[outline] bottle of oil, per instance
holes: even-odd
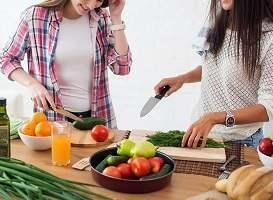
[[[0,156],[9,157],[10,157],[10,123],[9,118],[7,114],[6,105],[6,99],[1,97],[0,98]]]

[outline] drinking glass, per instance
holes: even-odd
[[[70,138],[71,134],[70,133],[71,129],[69,123],[65,121],[58,121],[52,123],[52,129],[51,127],[52,133],[52,157],[52,161],[53,165],[60,166],[65,166],[69,164],[70,163],[71,143]]]

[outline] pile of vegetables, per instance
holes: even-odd
[[[45,200],[49,199],[72,200],[80,200],[95,199],[110,200],[110,198],[92,192],[85,186],[97,186],[68,180],[60,178],[38,168],[32,165],[26,163],[20,160],[9,158],[4,157],[0,157],[0,198],[6,200],[11,200],[15,198],[29,200]]]
[[[165,146],[177,147],[181,147],[181,143],[183,136],[185,133],[178,130],[170,130],[172,131],[164,132],[159,131],[155,133],[156,134],[145,136],[149,139],[146,141],[148,141],[155,145],[156,146],[167,147]],[[223,148],[225,147],[224,143],[220,142],[218,142],[210,138],[208,138],[206,145],[206,147],[211,148]]]
[[[170,172],[173,167],[165,161],[163,157],[156,156],[156,151],[157,147],[152,144],[152,143],[145,141],[139,143],[135,143],[131,140],[125,139],[118,144],[117,149],[117,153],[113,155],[109,154],[96,166],[96,170],[103,173],[105,175],[113,177],[125,179],[142,180],[148,180],[153,179],[164,176]]]

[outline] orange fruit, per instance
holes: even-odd
[[[35,124],[33,124],[33,123],[29,121],[29,122],[26,123],[22,126],[21,131],[23,134],[31,136],[35,136]]]
[[[30,121],[34,124],[36,124],[36,126],[39,122],[46,121],[47,121],[47,119],[46,115],[42,112],[35,112],[32,116]]]
[[[35,130],[35,135],[38,136],[42,136],[42,137],[46,136],[50,136],[51,134],[51,126],[50,122],[46,121],[41,121],[43,122],[40,122],[36,125]]]

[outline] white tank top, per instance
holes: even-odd
[[[94,64],[94,53],[96,32],[96,28],[90,28],[89,21],[89,15],[85,15],[77,19],[71,20],[64,17],[60,25],[59,33],[56,50],[56,55],[57,73],[58,83],[60,88],[62,104],[65,109],[70,111],[77,112],[81,112],[90,110],[91,93],[92,73],[92,68]]]

